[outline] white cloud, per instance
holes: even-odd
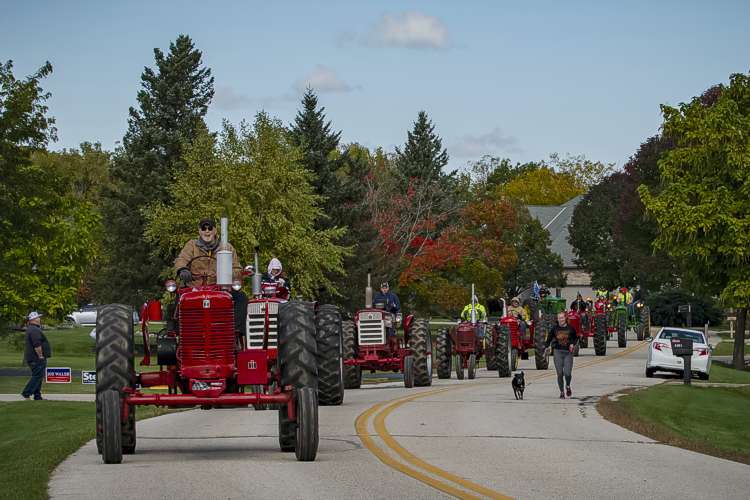
[[[226,86],[219,86],[216,87],[213,103],[218,109],[226,110],[230,110],[247,107],[252,103],[252,99],[245,95],[237,92],[232,87]]]
[[[516,153],[522,152],[522,150],[518,145],[518,139],[509,135],[505,135],[498,126],[492,130],[484,134],[476,135],[466,135],[449,149],[449,153],[456,158],[477,158],[487,154],[495,154],[499,152]]]
[[[299,92],[304,92],[307,87],[311,88],[317,93],[338,93],[349,92],[360,87],[350,85],[340,79],[332,69],[322,65],[316,65],[312,71],[302,78],[297,81],[294,86],[295,90]]]
[[[405,12],[397,14],[384,14],[372,29],[367,39],[368,44],[391,47],[399,47],[417,49],[444,49],[448,47],[449,43],[448,29],[438,18],[419,12]]]

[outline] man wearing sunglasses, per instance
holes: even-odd
[[[180,280],[187,286],[212,285],[216,283],[216,263],[215,254],[218,250],[220,241],[217,237],[217,229],[213,219],[204,217],[199,223],[199,238],[189,240],[185,245],[175,261],[176,272]],[[241,275],[241,268],[236,250],[229,243],[229,248],[232,252],[233,259],[233,279],[239,280]]]

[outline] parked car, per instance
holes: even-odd
[[[693,341],[693,354],[691,358],[691,372],[697,374],[698,378],[708,381],[712,355],[712,347],[707,341],[703,333],[695,330],[683,328],[663,327],[650,342],[646,366],[646,377],[652,378],[656,371],[661,371],[684,374],[683,359],[674,355],[671,348],[671,338],[689,339]]]
[[[71,313],[65,317],[65,322],[73,325],[82,326],[96,326],[97,311],[98,305],[92,304],[87,304],[76,311]],[[134,310],[133,315],[133,322],[136,323],[140,322],[138,312]]]

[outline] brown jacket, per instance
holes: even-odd
[[[215,254],[218,249],[218,244],[205,244],[202,240],[190,239],[185,245],[178,256],[175,260],[175,270],[178,274],[180,269],[185,268],[190,270],[194,279],[188,286],[199,286],[204,284],[204,276],[207,278],[205,284],[211,285],[216,283],[216,261]],[[232,252],[232,257],[233,280],[241,280],[241,268],[236,250],[229,244],[229,248]]]

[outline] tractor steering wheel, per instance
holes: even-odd
[[[191,271],[193,278],[192,282],[202,278],[202,286],[206,286],[208,284],[207,281],[211,275],[207,273],[199,274],[194,273],[192,268],[193,262],[194,262],[200,259],[207,259],[211,260],[216,261],[215,257],[207,255],[201,255],[191,258],[184,267]],[[213,276],[215,282],[216,278],[216,273],[214,272]],[[214,269],[216,267],[214,263]]]

